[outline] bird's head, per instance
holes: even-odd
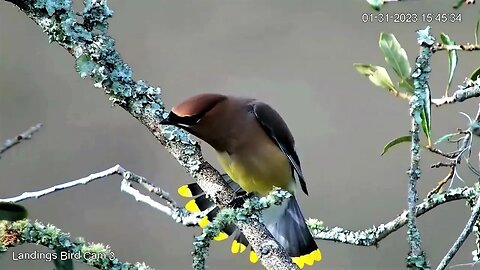
[[[219,104],[226,100],[226,96],[218,94],[201,94],[188,98],[188,99],[173,107],[167,117],[161,121],[161,124],[166,125],[173,125],[183,129],[203,139],[206,129],[211,128],[213,123],[215,120],[215,112],[218,108]]]

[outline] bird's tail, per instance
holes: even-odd
[[[321,253],[316,244],[305,222],[305,220],[294,195],[279,206],[273,206],[265,210],[263,214],[265,224],[267,228],[273,236],[286,250],[296,264],[301,268],[307,265],[312,265],[317,261],[321,261]],[[219,210],[206,196],[202,189],[195,183],[182,186],[178,189],[178,193],[185,197],[195,197],[184,206],[188,211],[195,212],[204,211],[210,208],[212,209],[199,223],[200,227],[204,228],[208,223],[214,219]],[[231,246],[231,252],[235,254],[243,253],[248,248],[249,244],[246,238],[234,224],[230,224],[214,239],[218,241],[227,239],[230,235],[234,235],[234,239]],[[225,180],[238,196],[245,194],[243,190],[225,174],[223,176]],[[249,256],[251,263],[255,263],[259,260],[251,247]]]
[[[321,253],[307,226],[299,205],[295,197],[293,195],[279,206],[274,206],[264,210],[263,216],[264,218],[264,223],[275,239],[286,249],[287,253],[291,256],[293,261],[302,269],[305,265],[312,265],[317,261],[321,261]]]

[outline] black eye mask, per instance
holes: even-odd
[[[168,120],[175,125],[182,126],[190,126],[194,125],[199,122],[202,117],[207,113],[199,114],[191,116],[182,116],[184,117],[179,116],[172,112],[170,112],[168,116]]]

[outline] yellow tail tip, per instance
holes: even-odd
[[[322,258],[321,251],[318,249],[310,253],[299,257],[292,257],[292,261],[301,269],[303,269],[306,265],[311,266],[316,262],[321,261]],[[232,243],[232,253],[235,253],[234,254],[243,252],[246,249],[242,248],[245,247],[243,244],[239,243],[235,240]],[[255,252],[251,250],[249,255],[249,259],[251,263],[256,263],[260,260],[259,259]]]
[[[188,185],[184,185],[180,187],[179,187],[177,191],[179,195],[181,195],[183,197],[191,197],[193,196],[189,188],[188,189]]]
[[[318,249],[316,250],[311,253],[310,252],[310,256],[312,256],[315,262],[316,261],[321,261],[322,259],[322,255],[320,250]]]
[[[228,238],[230,236],[224,232],[220,232],[214,239],[216,241],[222,241]]]
[[[199,225],[202,229],[206,227],[210,222],[211,221],[209,221],[207,216],[203,217],[202,219],[200,219],[198,223]]]
[[[211,222],[208,220],[208,216],[207,218],[206,216],[199,220],[198,225],[203,229]],[[214,237],[214,240],[217,241],[221,241],[226,239],[230,236],[224,232],[220,232],[217,236]]]
[[[302,258],[303,256],[301,257],[293,257],[292,260],[296,265],[297,263],[297,265],[301,270],[304,266],[304,262]]]
[[[185,209],[191,212],[201,212],[201,211],[196,203],[195,199],[192,199],[194,200],[190,200],[185,206]]]
[[[246,247],[246,246],[241,243],[240,243],[235,240],[232,243],[231,248],[231,252],[234,254],[241,253],[245,251]]]
[[[255,252],[253,250],[251,251],[250,252],[249,258],[251,263],[257,263],[259,259]]]
[[[294,257],[292,258],[293,262],[297,264],[297,266],[301,269],[306,265],[312,266],[316,261],[321,261],[322,257],[321,253],[319,249],[316,249],[310,253],[299,257]]]

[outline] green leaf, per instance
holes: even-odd
[[[393,34],[387,33],[382,32],[380,35],[379,46],[383,53],[386,61],[393,69],[400,79],[400,82],[404,87],[407,91],[413,92],[414,87],[411,78],[411,69],[407,54],[405,50],[401,46]]]
[[[448,54],[449,68],[449,74],[448,83],[446,89],[445,96],[447,96],[456,68],[458,63],[458,55],[456,50],[449,50]],[[454,45],[455,43],[449,36],[444,33],[440,33],[440,38],[443,44],[448,45]]]
[[[367,0],[368,3],[374,10],[379,11],[383,5],[384,4],[384,0]]]
[[[55,249],[56,255],[57,253],[56,259],[53,260],[55,268],[55,270],[72,270],[74,269],[73,265],[73,261],[72,259],[68,259],[62,258],[62,253],[69,252],[68,249],[64,248],[57,248]]]
[[[377,86],[378,86],[390,91],[397,91],[394,86],[389,75],[385,68],[368,64],[363,64],[355,63],[354,66],[359,73],[368,77],[371,82]]]
[[[414,89],[413,79],[414,78],[410,77],[409,78],[399,81],[399,86],[405,90],[407,91],[405,92],[411,93],[409,94],[413,93]]]
[[[470,79],[475,81],[475,79],[476,81],[479,75],[480,77],[480,66],[471,74]]]
[[[428,144],[430,147],[431,143],[431,123],[429,109],[428,110],[426,105],[421,113],[421,123],[422,129],[427,138]]]
[[[454,6],[453,7],[454,9],[458,9],[459,8],[463,5],[465,0],[458,0],[457,4]]]
[[[411,135],[405,135],[407,136],[402,136],[395,139],[391,141],[385,145],[381,154],[382,156],[392,147],[398,144],[405,142],[411,142]]]
[[[446,141],[448,141],[453,137],[459,134],[457,133],[449,133],[451,134],[447,134],[441,137],[436,141],[435,140],[434,144],[438,144],[442,143]]]
[[[21,220],[27,218],[28,214],[27,210],[22,206],[18,204],[1,202],[3,203],[0,203],[0,220],[15,221]]]

